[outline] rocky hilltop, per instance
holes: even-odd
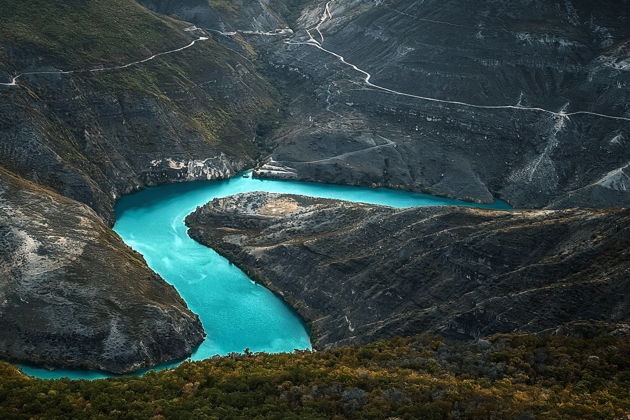
[[[351,343],[355,344],[393,336],[406,336],[422,332],[435,332],[446,336],[469,339],[500,333],[569,333],[574,323],[598,321],[613,324],[630,319],[630,210],[499,211],[446,207],[399,209],[289,195],[249,193],[215,200],[195,212],[186,219],[192,237],[222,253],[256,279],[283,297],[310,323],[314,347],[319,349]]]

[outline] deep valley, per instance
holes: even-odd
[[[184,360],[206,345],[219,355],[210,361],[185,363],[178,370],[99,382],[99,390],[153,388],[151,406],[103,409],[87,384],[28,379],[7,363],[0,384],[0,415],[4,418],[103,418],[253,418],[255,404],[236,401],[238,394],[313,418],[491,418],[625,418],[630,411],[628,367],[621,356],[630,336],[630,0],[522,0],[507,2],[492,0],[109,0],[0,0],[0,359],[44,368],[124,374]],[[74,398],[64,412],[18,410],[25,394],[38,392],[49,405],[64,391]],[[247,332],[273,327],[272,313],[283,313],[292,320],[257,341]],[[189,398],[197,411],[163,411],[163,399]],[[147,214],[160,202],[172,212],[154,227]],[[262,417],[283,417],[269,407],[259,409]],[[240,188],[268,180],[274,188]],[[198,404],[212,400],[218,405],[205,413]],[[194,286],[212,299],[196,301]],[[182,389],[177,397],[157,385]],[[139,229],[114,227],[122,219]],[[231,330],[239,340],[221,342]],[[567,394],[584,396],[582,405]],[[151,245],[169,252],[147,252]]]

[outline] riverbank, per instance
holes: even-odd
[[[291,304],[311,325],[313,346],[319,350],[350,344],[361,344],[384,338],[430,332],[453,338],[471,340],[499,333],[572,334],[574,323],[619,323],[630,319],[626,303],[630,283],[627,274],[630,269],[630,209],[521,210],[504,211],[450,206],[400,209],[294,195],[253,192],[213,200],[186,218],[192,237],[216,250]]]

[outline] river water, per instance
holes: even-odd
[[[254,352],[288,352],[298,349],[310,349],[309,332],[298,316],[276,296],[262,286],[251,281],[242,271],[212,250],[190,239],[183,219],[198,207],[215,198],[251,191],[261,191],[297,194],[398,207],[435,206],[451,205],[500,209],[510,209],[508,204],[498,200],[493,205],[481,205],[427,195],[387,189],[376,189],[300,182],[254,179],[247,173],[225,181],[210,181],[175,184],[152,188],[124,197],[117,204],[115,230],[129,246],[142,254],[150,267],[175,287],[191,309],[199,315],[208,336],[191,357],[190,360],[202,360],[218,354],[223,355],[232,352],[241,352],[247,348]],[[104,373],[76,370],[47,370],[29,366],[20,366],[23,372],[32,376],[49,379],[64,377],[75,379],[96,379],[112,376]],[[160,368],[176,366],[172,364]]]

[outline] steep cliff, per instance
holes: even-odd
[[[532,333],[569,331],[574,322],[621,322],[630,319],[630,210],[498,211],[444,207],[433,207],[399,210],[391,208],[287,195],[250,193],[214,200],[187,218],[191,236],[219,251],[289,302],[311,324],[314,347],[322,348],[395,336],[406,336],[427,331],[467,339],[509,332]]]
[[[84,205],[0,170],[0,324],[0,358],[35,363],[53,367],[81,367],[122,373],[186,357],[204,338],[203,328],[197,316],[190,312],[176,291],[148,268],[140,255],[127,248],[93,211]]]
[[[257,121],[274,102],[274,90],[257,73],[249,58],[230,51],[199,31],[184,31],[188,24],[159,17],[131,0],[117,0],[113,2],[53,2],[46,0],[25,3],[5,0],[0,19],[11,23],[0,31],[3,70],[8,80],[18,74],[17,86],[0,86],[0,164],[26,178],[50,187],[66,196],[88,204],[109,222],[113,221],[113,203],[121,195],[145,186],[167,182],[228,177],[252,164],[257,156],[254,140]]]

